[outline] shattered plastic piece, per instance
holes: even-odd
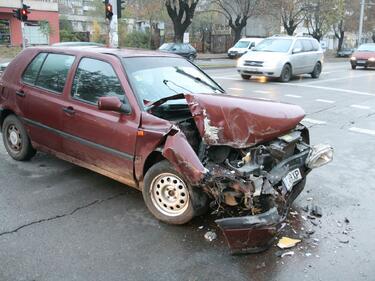
[[[349,239],[347,237],[343,236],[339,238],[338,237],[339,242],[344,244],[348,244],[349,243]]]
[[[308,257],[312,255],[311,253],[306,253],[305,256]]]
[[[315,230],[311,229],[307,229],[309,230],[306,230],[306,234],[311,235],[315,233]]]
[[[204,227],[205,226],[199,226],[198,229],[202,230]]]
[[[284,249],[290,248],[295,246],[297,244],[301,242],[302,241],[298,239],[294,239],[287,237],[282,237],[279,241],[277,245],[279,248]]]
[[[284,253],[281,255],[281,259],[282,258],[286,256],[293,256],[294,255],[294,251],[289,251]]]
[[[255,267],[257,268],[255,269],[261,269],[266,267],[266,266],[265,262],[263,262]]]
[[[344,222],[348,224],[349,222],[350,224],[350,220],[346,217],[345,216]]]
[[[313,199],[314,198],[310,197],[305,200],[309,201],[312,201]]]
[[[212,231],[207,231],[209,232],[206,232],[204,236],[207,241],[211,242],[217,238],[217,234],[216,233]]]
[[[313,208],[312,209],[310,214],[316,217],[322,217],[322,210],[319,206],[315,205],[311,207]]]

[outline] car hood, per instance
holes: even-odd
[[[241,53],[243,53],[249,51],[249,49],[247,48],[233,48],[235,47],[231,48],[227,51],[229,52],[233,52],[231,51],[235,52],[234,51]]]
[[[243,55],[243,59],[247,60],[264,61],[275,61],[280,59],[287,55],[285,54],[287,53],[269,52],[253,51],[249,51],[244,57]]]
[[[246,148],[256,144],[268,141],[286,133],[295,127],[304,117],[305,113],[301,107],[294,105],[232,96],[225,94],[184,94],[184,95],[201,136],[208,145],[224,145],[236,148]]]
[[[372,57],[375,57],[375,52],[365,52],[367,51],[359,52],[357,51],[353,53],[353,55],[357,60],[360,59],[366,59],[366,60]]]

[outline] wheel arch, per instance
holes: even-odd
[[[144,163],[142,173],[143,179],[147,172],[152,166],[161,161],[166,160],[166,158],[162,155],[162,151],[161,148],[157,148],[157,149],[151,152],[147,157]]]
[[[2,129],[3,123],[7,116],[11,115],[12,114],[16,115],[17,116],[14,111],[13,111],[9,109],[0,109],[0,132]]]

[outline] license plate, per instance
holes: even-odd
[[[283,178],[283,182],[288,191],[291,189],[296,182],[302,179],[302,176],[300,171],[298,168],[290,172]]]
[[[365,64],[366,62],[366,60],[358,60],[357,63],[361,64]]]

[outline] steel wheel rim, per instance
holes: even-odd
[[[152,202],[158,211],[165,215],[174,217],[183,214],[189,206],[189,193],[186,185],[182,179],[175,175],[171,173],[163,173],[154,178],[151,184],[150,193]]]
[[[317,64],[316,69],[316,74],[320,74],[321,72],[321,65],[319,64]]]
[[[15,125],[12,124],[8,126],[7,133],[7,142],[10,149],[17,153],[21,151],[22,149],[22,137],[20,131]]]
[[[290,71],[289,67],[286,67],[284,71],[284,78],[283,76],[284,80],[289,80],[290,78]]]

